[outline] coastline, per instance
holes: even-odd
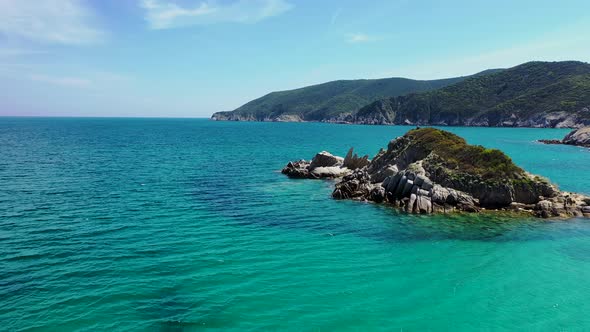
[[[547,126],[541,125],[535,126],[513,125],[493,126],[478,124],[466,124],[428,123],[402,123],[398,124],[394,123],[377,123],[355,122],[343,121],[321,120],[320,121],[314,120],[307,120],[289,121],[277,119],[265,119],[261,120],[255,119],[218,119],[211,116],[208,121],[229,122],[250,122],[273,123],[322,123],[344,125],[354,125],[377,126],[417,126],[448,127],[465,127],[498,128],[520,128],[543,129],[575,129],[585,127],[581,124],[574,126]]]

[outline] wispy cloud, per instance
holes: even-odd
[[[347,37],[346,41],[350,43],[363,43],[376,41],[380,38],[362,33],[351,33],[353,34],[349,34],[345,37]]]
[[[69,44],[91,44],[102,40],[105,36],[104,32],[93,26],[93,22],[96,18],[92,10],[79,0],[37,0],[33,1],[23,0],[0,0],[0,34],[14,38],[19,38],[46,43]]]
[[[30,78],[33,81],[40,82],[69,87],[84,88],[88,87],[93,83],[89,80],[84,78],[72,77],[60,77],[41,75],[31,75]]]
[[[235,23],[255,23],[267,18],[279,15],[293,8],[293,5],[284,0],[239,0],[225,4],[221,4],[213,0],[208,0],[197,3],[191,7],[182,7],[175,3],[168,0],[141,0],[140,5],[146,11],[145,18],[152,29],[166,29],[196,25],[212,24],[228,22]]]

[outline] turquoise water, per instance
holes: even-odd
[[[315,331],[424,330],[590,330],[590,220],[575,219],[567,221],[511,220],[479,216],[410,216],[382,206],[330,199],[331,182],[287,179],[278,172],[289,159],[308,158],[321,149],[342,155],[353,145],[357,151],[372,155],[410,127],[354,126],[307,123],[241,123],[186,119],[86,119],[0,118],[0,330],[107,331],[279,330]],[[562,138],[569,130],[541,129],[451,128],[472,143],[503,149],[525,169],[548,177],[565,189],[590,194],[590,149],[534,143],[539,138]]]

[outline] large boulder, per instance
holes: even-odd
[[[283,168],[281,172],[291,178],[310,178],[309,167],[310,163],[304,160],[300,160],[291,162],[290,162]]]
[[[559,215],[554,207],[554,206],[553,202],[546,200],[542,200],[537,203],[535,207],[535,210],[538,216],[543,218],[547,218]]]
[[[337,183],[335,189],[332,194],[333,197],[337,199],[350,199],[367,200],[372,197],[378,197],[379,193],[374,193],[375,196],[372,196],[371,193],[374,187],[370,182],[368,173],[363,170],[357,170],[350,174],[344,177],[341,182]]]
[[[317,153],[313,158],[310,165],[310,170],[312,170],[318,167],[331,167],[338,166],[342,165],[343,158],[335,156],[330,153],[326,151],[322,151],[322,152]]]
[[[345,176],[351,173],[351,170],[342,166],[344,158],[333,155],[325,150],[316,154],[310,162],[303,160],[289,162],[281,171],[284,174],[292,178],[306,178],[310,179],[337,178]]]
[[[330,167],[316,167],[312,169],[311,168],[310,175],[317,178],[336,178],[344,176],[351,173],[349,172],[352,172],[348,169],[337,166],[332,166]]]

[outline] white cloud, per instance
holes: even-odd
[[[90,80],[82,78],[72,77],[60,77],[41,75],[31,75],[30,78],[33,81],[47,83],[51,84],[56,85],[71,87],[84,88],[89,86],[93,83]]]
[[[168,0],[142,0],[139,5],[146,10],[145,18],[152,29],[165,29],[197,25],[221,23],[225,22],[240,23],[254,23],[270,17],[279,15],[291,9],[294,6],[284,0],[238,0],[228,4],[220,4],[216,1],[212,0],[206,0],[187,8],[181,6]]]
[[[361,43],[370,42],[378,40],[378,38],[362,33],[353,33],[347,35],[347,42],[352,43]]]
[[[104,38],[104,33],[91,24],[96,18],[92,10],[78,0],[0,0],[0,34],[13,38],[21,38],[38,42],[64,44],[89,44],[98,42]]]

